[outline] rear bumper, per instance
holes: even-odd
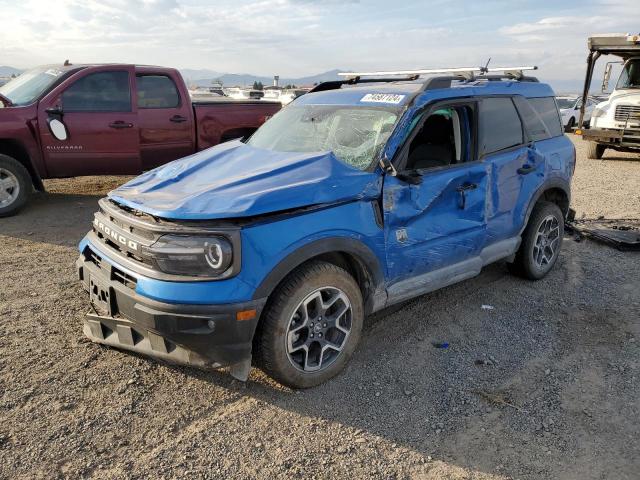
[[[636,128],[620,129],[604,129],[592,128],[582,131],[582,136],[584,140],[594,141],[598,143],[608,145],[612,147],[631,148],[640,148],[640,129]]]
[[[250,363],[253,337],[260,314],[267,299],[253,300],[248,302],[219,305],[172,304],[156,301],[137,294],[129,282],[123,280],[116,267],[103,260],[96,262],[81,254],[76,263],[79,278],[85,290],[89,292],[93,307],[92,311],[85,315],[83,332],[91,341],[139,353],[175,363],[207,368],[216,368],[224,366],[242,365],[244,371]],[[255,310],[255,315],[247,320],[238,320],[237,313]],[[96,294],[101,295],[101,300],[96,300]]]

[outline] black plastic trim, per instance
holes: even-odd
[[[376,255],[363,243],[354,239],[339,237],[331,237],[318,240],[307,244],[292,253],[280,262],[266,277],[257,288],[252,298],[256,299],[268,297],[282,280],[297,267],[309,260],[322,254],[343,252],[355,256],[367,270],[372,283],[370,290],[372,295],[384,287],[384,277],[382,268]],[[365,299],[365,309],[369,310],[372,306],[373,299]]]

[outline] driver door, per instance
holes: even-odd
[[[390,278],[389,297],[391,301],[399,301],[475,275],[480,269],[478,256],[485,242],[488,168],[485,163],[478,161],[476,143],[476,104],[472,102],[452,102],[427,111],[421,121],[417,123],[401,151],[397,164],[401,173],[397,176],[386,175],[383,196],[387,253],[387,267]]]
[[[50,177],[64,177],[80,175],[116,174],[134,174],[140,172],[139,137],[136,106],[132,98],[135,71],[133,66],[107,66],[88,68],[69,78],[44,98],[38,105],[38,124],[43,153]],[[49,125],[52,119],[60,120],[66,129],[66,139],[58,139]]]

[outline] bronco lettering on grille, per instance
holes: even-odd
[[[118,232],[106,225],[101,222],[95,217],[93,223],[96,229],[100,230],[103,234],[114,242],[125,246],[132,250],[137,251],[138,249],[138,243],[134,241],[127,238]]]

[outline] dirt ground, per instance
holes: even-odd
[[[224,372],[208,372],[162,364],[149,359],[92,344],[83,337],[81,323],[89,302],[75,277],[76,244],[88,228],[98,199],[123,178],[91,178],[47,181],[48,194],[39,195],[19,216],[0,220],[0,478],[371,478],[460,479],[637,479],[640,471],[640,290],[640,253],[624,253],[590,241],[577,242],[567,236],[558,265],[546,279],[534,283],[509,276],[503,263],[492,265],[476,278],[417,299],[396,312],[369,319],[359,349],[344,373],[321,387],[301,392],[284,389],[255,369],[247,383],[237,382]],[[579,150],[572,205],[581,217],[640,218],[640,159],[608,152],[604,161],[586,160],[583,142],[575,140]],[[434,348],[434,342],[449,342],[449,349]]]

